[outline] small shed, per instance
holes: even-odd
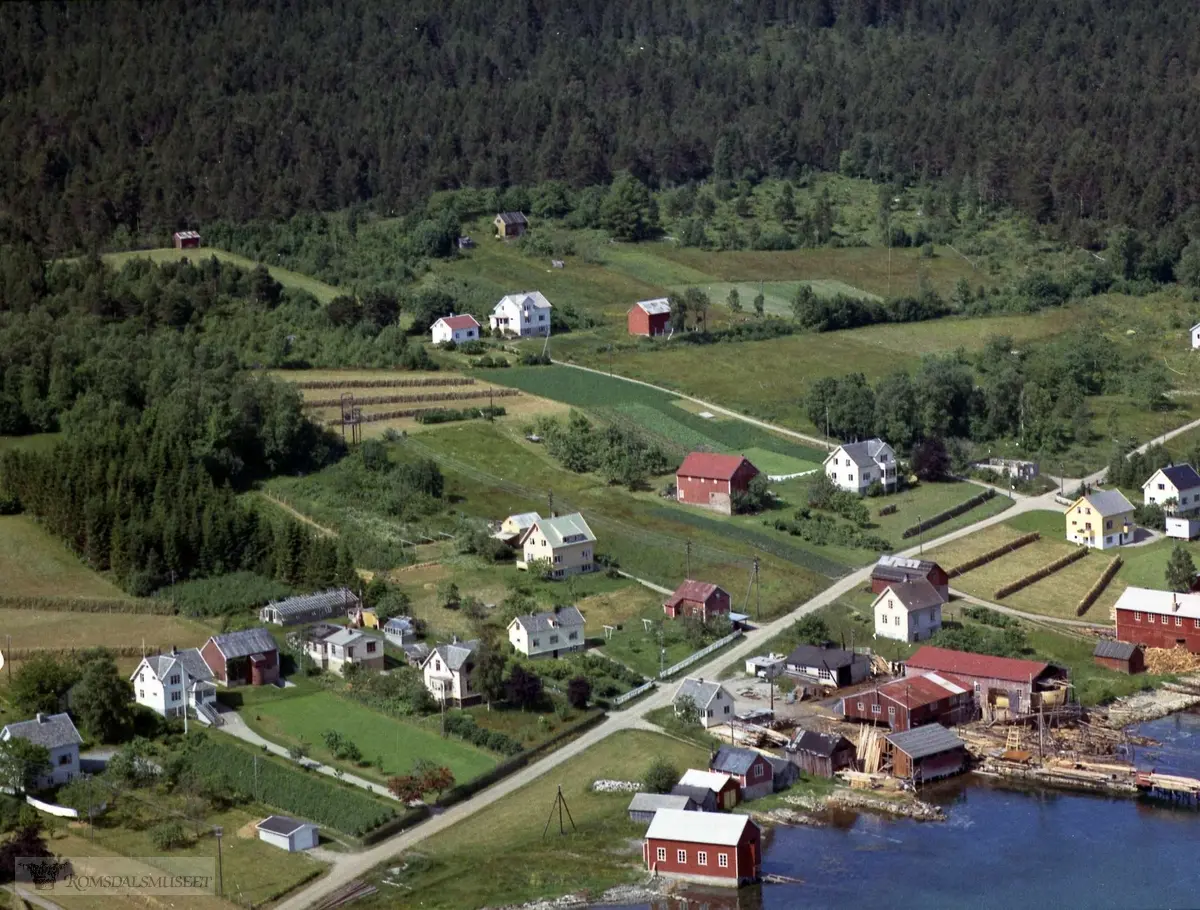
[[[719,807],[717,794],[706,786],[677,784],[672,789],[670,795],[687,797],[699,811],[717,811]]]
[[[201,244],[201,235],[196,230],[184,230],[173,233],[173,244],[176,249],[200,248]]]
[[[671,307],[668,298],[638,301],[627,313],[628,331],[630,335],[650,337],[664,336],[669,332]]]
[[[1200,519],[1182,516],[1167,516],[1165,520],[1166,536],[1183,540],[1193,540],[1200,536]]]
[[[798,730],[784,750],[789,761],[806,774],[828,778],[832,778],[838,771],[853,767],[857,757],[856,748],[850,740],[840,735]]]
[[[282,815],[272,815],[255,825],[261,840],[288,852],[296,852],[316,848],[319,842],[318,825]]]
[[[524,213],[511,211],[499,213],[495,216],[493,223],[496,229],[496,239],[505,239],[522,236],[528,228],[528,221]]]
[[[931,724],[910,730],[891,734],[886,737],[891,749],[894,774],[898,777],[919,782],[926,782],[959,773],[966,769],[966,744],[955,734],[939,724]]]
[[[694,769],[688,769],[680,779],[679,784],[686,787],[703,787],[716,794],[717,809],[733,809],[740,801],[741,787],[737,779],[728,774],[724,773]]]
[[[774,771],[769,761],[765,755],[752,749],[723,744],[710,759],[709,771],[730,775],[736,779],[741,791],[740,795],[742,800],[758,799],[771,794],[774,790]]]
[[[688,811],[699,811],[699,806],[690,796],[683,794],[636,793],[630,803],[628,809],[630,821],[648,824],[652,821],[656,812],[661,809],[670,809]]]
[[[1094,663],[1114,671],[1129,674],[1138,674],[1146,671],[1144,649],[1140,644],[1118,641],[1102,640],[1097,643],[1093,653]]]

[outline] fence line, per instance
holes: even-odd
[[[726,636],[711,643],[707,646],[695,652],[659,674],[659,679],[665,679],[690,666],[712,653],[722,648],[742,636],[743,632],[739,629]]]
[[[618,707],[638,697],[656,686],[657,682],[654,680],[650,680],[637,687],[625,693],[610,700],[612,707]]]

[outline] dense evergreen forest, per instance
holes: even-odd
[[[527,185],[558,178],[578,188],[602,183],[624,169],[660,187],[699,179],[780,176],[821,168],[888,181],[945,177],[965,199],[1010,204],[1080,243],[1092,242],[1117,222],[1146,229],[1195,219],[1198,99],[1193,78],[1200,62],[1200,6],[1133,0],[746,0],[735,5],[653,0],[618,3],[503,0],[493,3],[212,3],[165,0],[152,6],[132,2],[12,3],[1,6],[0,183],[6,190],[2,214],[51,252],[121,244],[219,218],[240,221],[367,203],[382,213],[403,211],[438,187]]]

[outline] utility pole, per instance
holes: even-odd
[[[692,546],[692,542],[689,538],[685,543],[685,557],[686,561],[685,578],[691,579],[692,575],[690,569],[690,558]]]
[[[917,518],[917,524],[919,531],[919,555],[923,555],[923,530],[921,517],[918,513]]]
[[[548,503],[549,517],[554,517],[554,495],[551,489],[548,493]]]
[[[489,412],[488,416],[489,422],[494,422],[493,392],[493,388],[489,386],[488,392],[489,394]]]
[[[7,672],[8,682],[11,686],[12,676],[12,658],[11,654],[12,650],[11,641],[12,636],[8,633],[5,655],[5,659],[7,667]]]
[[[223,833],[223,826],[214,826],[213,831],[217,841],[218,861],[218,897],[223,898],[223,865],[221,845]]]
[[[760,558],[756,555],[753,560],[753,582],[755,587],[756,599],[756,620],[761,620],[761,596],[759,578],[760,562]]]

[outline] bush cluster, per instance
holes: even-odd
[[[814,512],[807,508],[802,508],[795,511],[793,520],[777,519],[770,523],[776,530],[782,531],[817,545],[838,545],[866,549],[881,552],[888,552],[892,550],[891,542],[879,536],[868,533],[861,528],[838,521],[830,516]]]
[[[513,756],[523,751],[522,745],[506,734],[499,731],[493,731],[480,727],[471,715],[463,713],[451,713],[446,716],[445,725],[447,732],[475,745],[508,756]]]
[[[904,539],[910,538],[969,511],[995,497],[996,491],[989,488],[957,505],[917,524],[905,529],[902,535]]]

